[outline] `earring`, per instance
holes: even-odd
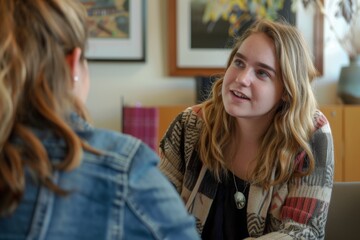
[[[75,75],[73,79],[75,82],[79,81],[79,77],[76,75],[76,77]]]

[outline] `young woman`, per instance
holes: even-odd
[[[199,239],[193,218],[186,210],[182,201],[172,186],[157,168],[158,160],[157,155],[137,139],[119,133],[93,128],[88,122],[84,105],[89,89],[88,69],[84,54],[87,39],[86,14],[82,4],[76,0],[0,0],[0,158],[0,239],[138,239]]]
[[[224,76],[214,82],[210,98],[201,104],[188,108],[178,116],[170,126],[160,145],[161,162],[160,168],[174,185],[186,204],[188,211],[196,217],[198,230],[203,239],[242,239],[247,237],[265,239],[323,239],[327,214],[333,182],[333,170],[334,164],[332,135],[328,121],[318,109],[310,83],[316,76],[316,71],[302,37],[296,28],[286,23],[259,20],[241,36],[231,53]]]

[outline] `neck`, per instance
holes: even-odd
[[[236,127],[236,137],[238,141],[246,143],[247,142],[250,144],[256,144],[256,145],[260,142],[268,128],[269,128],[270,124],[273,119],[265,119],[261,118],[257,119],[251,118],[237,118],[236,121],[237,122]]]
[[[256,159],[262,139],[269,126],[270,122],[258,121],[254,121],[254,119],[237,119],[236,131],[235,131],[229,148],[226,152],[226,160],[228,164],[228,168],[238,177],[245,180],[249,180],[250,175],[252,171],[256,165]]]

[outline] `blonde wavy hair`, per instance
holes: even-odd
[[[268,20],[258,20],[237,40],[228,60],[227,69],[230,65],[238,49],[247,37],[254,33],[264,33],[273,40],[277,57],[280,65],[280,73],[284,86],[284,100],[279,104],[271,125],[265,133],[257,156],[255,169],[248,176],[251,182],[267,189],[273,185],[284,183],[292,176],[303,176],[309,174],[313,171],[315,162],[309,143],[314,127],[313,120],[317,105],[311,86],[311,82],[318,74],[313,64],[311,56],[303,38],[296,28],[285,22],[275,22]],[[227,173],[225,158],[225,152],[232,143],[233,136],[236,126],[236,119],[225,112],[221,94],[223,75],[214,84],[210,96],[202,105],[202,111],[204,123],[204,127],[199,142],[199,154],[204,163],[214,174],[219,181],[222,173]],[[300,172],[296,171],[295,156],[304,150],[307,156],[308,166],[305,170]],[[274,166],[276,170],[275,179],[271,179]]]
[[[22,197],[25,185],[24,168],[28,167],[36,178],[45,186],[60,194],[67,193],[51,182],[52,173],[54,169],[65,170],[72,170],[80,164],[83,148],[90,149],[76,134],[67,123],[70,112],[77,112],[83,119],[88,119],[85,107],[72,93],[72,77],[65,57],[77,47],[84,51],[87,38],[86,19],[86,12],[81,3],[73,0],[0,0],[0,120],[0,214],[11,213],[17,206]],[[31,128],[47,129],[65,141],[67,148],[67,153],[62,162],[55,166],[50,163],[47,153],[40,139],[32,132]],[[85,60],[83,54],[80,60]]]

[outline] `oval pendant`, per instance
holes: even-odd
[[[234,194],[234,198],[236,205],[237,209],[243,209],[246,203],[246,199],[243,193],[238,191]]]

